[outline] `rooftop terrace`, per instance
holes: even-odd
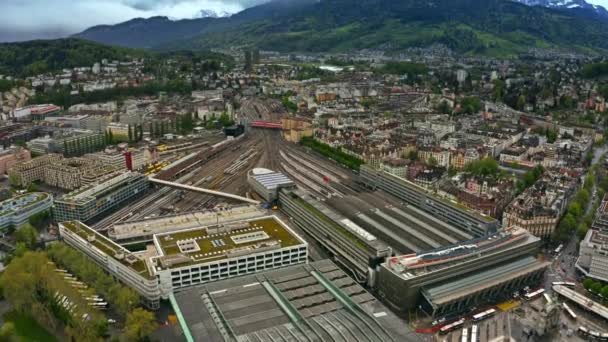
[[[12,215],[17,211],[26,209],[27,207],[33,206],[42,201],[49,199],[51,195],[46,193],[38,192],[36,193],[30,193],[14,197],[1,202],[0,203],[0,216]]]
[[[273,249],[283,248],[305,243],[283,223],[276,216],[267,217],[212,226],[181,231],[173,233],[158,234],[154,236],[154,242],[160,256],[166,259],[175,258],[168,267],[178,264],[203,263]]]
[[[143,277],[149,278],[153,278],[148,269],[145,262],[123,247],[115,243],[106,237],[82,223],[78,221],[69,221],[61,223],[65,228],[74,233],[91,245],[112,258],[118,261],[125,266],[130,268]]]

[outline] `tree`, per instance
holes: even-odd
[[[575,218],[577,218],[581,216],[583,212],[581,206],[578,202],[572,202],[568,207],[568,214],[570,214]]]
[[[416,150],[412,150],[410,151],[409,151],[408,155],[408,159],[412,161],[416,161],[418,158],[418,154]]]
[[[587,233],[589,228],[588,227],[585,223],[581,223],[577,229],[576,233],[577,233],[578,238],[581,240],[584,238]]]
[[[590,291],[595,293],[599,295],[603,287],[601,283],[599,282],[594,282],[592,286],[591,284]]]
[[[481,109],[481,102],[479,98],[474,96],[470,96],[472,97],[466,97],[461,100],[461,108],[463,112],[464,113],[469,114],[473,114],[479,112]]]
[[[600,291],[600,295],[605,299],[608,299],[608,285],[605,285],[605,287],[604,285]]]
[[[10,322],[5,322],[0,329],[0,341],[13,342],[17,342],[20,340],[17,334],[16,329],[14,323]]]
[[[139,296],[136,292],[129,288],[125,287],[118,283],[117,283],[111,287],[110,290],[113,300],[114,307],[117,313],[123,317],[126,317],[133,308],[139,304]]]
[[[132,128],[130,124],[128,124],[128,140],[129,142],[133,142],[134,138],[133,140],[133,135]]]
[[[156,330],[157,326],[153,313],[146,310],[140,308],[136,308],[131,312],[127,316],[125,328],[125,334],[129,341],[142,341],[145,339]]]
[[[38,232],[33,226],[28,223],[26,223],[19,229],[15,233],[15,237],[17,242],[21,242],[25,244],[28,248],[32,248],[36,243],[38,239]]]
[[[143,129],[143,125],[139,125],[139,141],[142,141],[143,139],[144,133]]]
[[[523,94],[519,96],[517,102],[516,109],[521,110],[523,110],[525,106],[526,102],[526,98]]]
[[[439,164],[438,163],[437,159],[431,156],[428,160],[428,162],[427,162],[429,166],[434,168],[435,167]]]
[[[583,282],[583,285],[585,289],[589,290],[594,283],[594,280],[590,278],[586,278]]]
[[[27,192],[37,192],[39,191],[39,187],[34,183],[30,183],[27,188]]]
[[[46,220],[48,219],[50,215],[48,210],[46,210],[39,213],[32,215],[28,220],[30,224],[36,228],[41,229]]]

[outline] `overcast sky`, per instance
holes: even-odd
[[[213,10],[217,12],[235,13],[254,4],[264,2],[264,0],[0,0],[0,41],[8,41],[27,40],[37,38],[55,38],[77,33],[91,26],[102,24],[114,24],[138,17],[148,17],[160,15],[176,19],[193,18],[202,10]]]
[[[266,0],[0,0],[0,41],[11,41],[26,40],[38,38],[53,38],[62,37],[79,32],[91,26],[102,24],[114,24],[138,17],[147,17],[159,15],[177,19],[196,17],[201,10],[213,10],[217,12],[235,13],[254,4],[261,3]],[[608,8],[608,0],[587,0],[588,2],[602,5]]]

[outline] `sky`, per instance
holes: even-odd
[[[102,24],[114,24],[138,17],[144,18],[161,15],[175,19],[192,18],[197,17],[201,10],[213,10],[217,12],[235,13],[253,5],[267,1],[265,0],[0,0],[0,41],[18,41],[34,39],[46,39],[63,37],[80,32],[89,27]],[[586,0],[590,3],[598,4],[608,8],[608,0]]]
[[[138,17],[165,16],[175,19],[192,18],[197,17],[201,10],[213,10],[217,12],[235,13],[253,5],[263,2],[263,0],[0,0],[0,41],[19,41],[39,38],[44,39],[63,37],[80,32],[89,27],[102,24],[114,24]]]

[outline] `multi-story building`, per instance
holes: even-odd
[[[377,276],[376,288],[379,295],[396,310],[400,312],[420,308],[435,317],[462,313],[474,306],[490,304],[505,300],[511,296],[513,292],[521,289],[526,286],[536,286],[542,279],[542,275],[549,263],[538,261],[534,256],[540,245],[540,239],[529,234],[526,230],[517,227],[513,227],[471,240],[429,251],[387,258],[385,262],[376,268]]]
[[[146,192],[149,188],[149,183],[147,178],[136,172],[126,172],[98,183],[89,184],[67,194],[56,200],[53,206],[53,215],[56,222],[75,220],[85,222],[103,213],[124,203],[129,200]]]
[[[31,160],[31,155],[29,150],[19,147],[14,147],[7,149],[0,152],[0,175],[7,174],[8,170],[18,163],[26,162]]]
[[[156,234],[153,238],[154,249],[141,254],[135,254],[80,222],[76,221],[63,222],[59,224],[59,232],[64,241],[90,257],[112,275],[138,292],[150,308],[157,309],[161,299],[168,299],[173,292],[193,286],[276,268],[307,262],[308,246],[306,242],[275,216],[266,216],[248,220],[191,229],[176,232]]]
[[[52,205],[53,199],[51,195],[47,193],[35,192],[37,193],[29,193],[17,196],[0,202],[0,231],[4,231],[11,226],[17,228],[28,222],[29,217],[49,209]]]
[[[364,165],[360,170],[361,181],[367,186],[373,189],[380,189],[429,214],[462,230],[475,236],[483,236],[490,232],[494,232],[499,226],[499,222],[495,219],[447,200],[435,196],[429,193],[423,188],[405,179],[395,176],[384,171],[375,170]]]
[[[550,236],[557,226],[562,215],[567,207],[569,199],[578,187],[576,180],[569,177],[559,175],[548,172],[542,178],[513,200],[503,213],[503,226],[510,226],[516,225],[525,229],[536,236],[546,238]]]
[[[73,190],[94,182],[105,177],[112,175],[118,169],[112,166],[108,166],[92,160],[84,158],[66,158],[49,164],[45,168],[43,182],[48,185],[68,190]]]
[[[576,269],[586,276],[608,283],[608,195],[605,195],[603,200],[597,211],[596,216],[591,229],[590,228],[580,245],[578,258],[576,262]]]
[[[402,178],[406,178],[408,169],[409,161],[404,159],[388,159],[383,161],[381,165],[381,169],[389,173]]]
[[[32,159],[29,161],[18,163],[9,169],[8,173],[11,184],[22,187],[27,187],[33,182],[43,180],[45,173],[45,168],[52,163],[61,160],[63,157],[57,154],[49,154]]]
[[[32,140],[27,143],[28,148],[35,154],[57,153],[66,156],[76,156],[97,151],[101,149],[105,146],[105,138],[103,133],[86,130],[72,129],[65,131],[58,131],[51,137],[49,136]]]

